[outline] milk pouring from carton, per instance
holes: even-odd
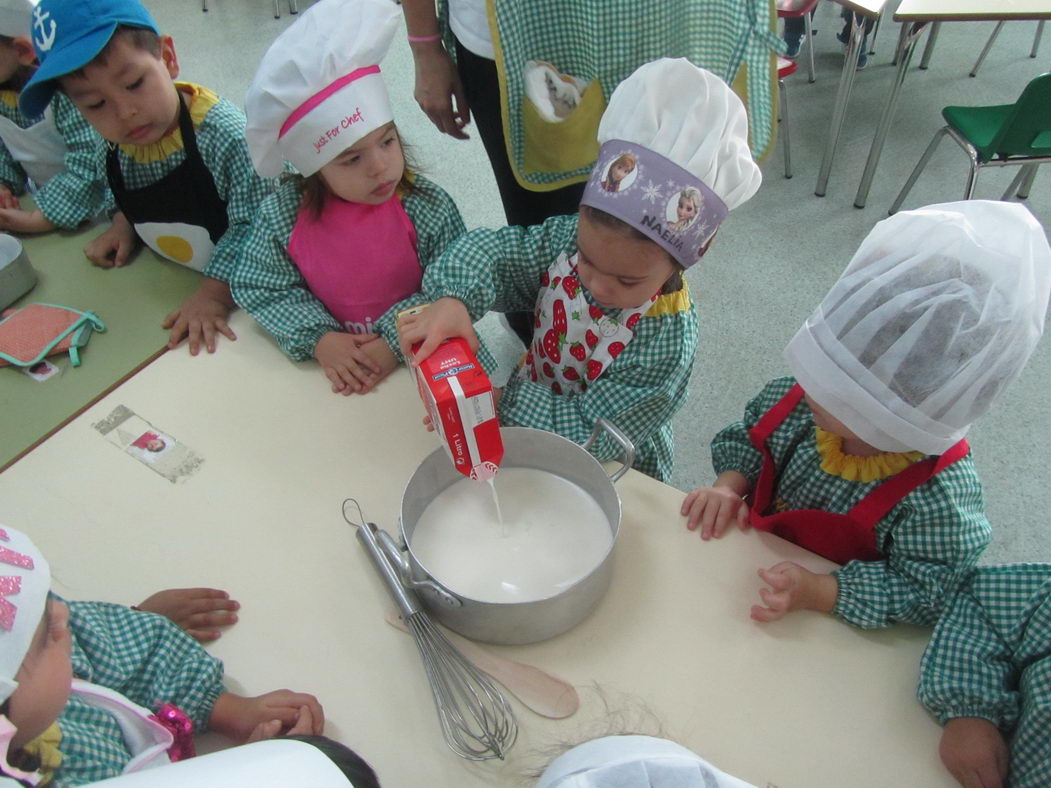
[[[496,475],[504,453],[493,397],[491,381],[463,338],[446,339],[428,358],[421,361],[416,371],[418,389],[432,422],[457,470],[464,475],[477,480],[488,480]]]

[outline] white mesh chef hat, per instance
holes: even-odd
[[[743,103],[721,78],[683,58],[664,58],[643,65],[616,87],[600,122],[597,141],[601,144],[614,139],[637,143],[666,157],[703,182],[732,210],[752,197],[761,185],[761,174],[749,151],[747,116]]]
[[[18,686],[15,677],[30,648],[44,612],[51,583],[49,565],[40,552],[25,534],[8,527],[0,527],[0,703],[7,700]]]
[[[0,35],[6,36],[10,38],[29,37],[32,14],[36,4],[33,0],[0,0]]]
[[[786,347],[784,355],[795,377],[810,396],[864,441],[883,451],[917,450],[937,456],[964,437],[971,423],[989,409],[995,399],[1020,373],[1042,333],[1051,285],[1051,251],[1040,223],[1020,204],[976,200],[934,205],[896,215],[875,225],[836,284]]]
[[[651,788],[755,788],[750,784],[720,771],[691,751],[670,740],[638,735],[607,736],[591,740],[575,747],[554,760],[539,779],[536,788],[623,788],[627,786],[647,786]]]
[[[246,136],[252,161],[260,175],[271,177],[281,174],[283,160],[290,161],[304,176],[314,173],[360,139],[393,119],[389,98],[378,65],[388,50],[401,14],[392,0],[319,0],[275,40],[264,55],[245,97]]]

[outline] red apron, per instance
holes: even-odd
[[[919,461],[879,484],[845,514],[836,514],[814,509],[792,510],[767,514],[773,502],[777,473],[772,456],[766,445],[767,439],[794,409],[804,395],[802,387],[797,384],[748,431],[754,447],[763,455],[763,465],[750,501],[749,521],[752,527],[773,533],[840,564],[855,560],[877,560],[884,557],[877,547],[875,529],[879,521],[905,497],[945,468],[969,454],[969,447],[964,438],[939,457]]]

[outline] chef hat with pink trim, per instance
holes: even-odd
[[[50,570],[47,561],[26,534],[3,526],[0,530],[0,645],[0,703],[6,701],[18,686],[15,678],[31,646],[45,609],[51,582]]]
[[[695,753],[670,740],[638,735],[618,735],[593,739],[571,749],[553,761],[538,780],[537,788],[622,788],[626,786],[649,786],[653,788],[756,788],[751,784],[720,771]]]
[[[972,422],[983,414],[1021,372],[1042,334],[1051,288],[1051,252],[1043,227],[1022,204],[972,200],[930,206],[897,214],[878,223],[862,243],[845,271],[783,351],[793,375],[814,401],[872,447],[888,452],[915,450],[939,456],[965,436]]]
[[[379,63],[388,51],[401,15],[393,0],[319,0],[275,40],[264,55],[245,97],[246,135],[250,155],[259,174],[270,178],[281,174],[284,161],[290,161],[302,175],[312,175],[360,139],[394,119]]]

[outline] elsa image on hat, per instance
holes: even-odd
[[[324,713],[313,695],[280,690],[251,698],[228,692],[223,685],[224,665],[166,617],[121,605],[99,602],[63,601],[52,595],[49,564],[27,535],[7,526],[0,528],[0,774],[34,785],[46,780],[60,785],[78,785],[133,772],[160,767],[194,755],[194,735],[209,729],[238,743],[285,733],[320,734],[324,726]]]
[[[418,294],[424,270],[466,228],[450,195],[419,173],[406,157],[380,66],[399,23],[400,12],[392,0],[319,0],[276,39],[264,55],[245,99],[248,144],[255,167],[263,174],[279,174],[288,161],[298,173],[264,202],[245,242],[232,286],[233,296],[274,338],[293,361],[317,360],[333,392],[346,395],[368,392],[403,360],[394,325],[396,313],[424,302]]]
[[[600,416],[617,425],[635,445],[634,468],[665,482],[671,478],[675,456],[671,420],[686,399],[698,342],[698,316],[685,275],[705,254],[730,211],[750,199],[760,187],[761,174],[748,149],[748,123],[743,103],[722,79],[682,58],[665,58],[643,65],[615,88],[598,127],[599,154],[576,215],[553,217],[531,228],[475,229],[460,237],[424,275],[423,291],[432,306],[402,321],[402,340],[407,348],[419,342],[421,359],[450,335],[476,340],[472,324],[489,310],[505,313],[529,310],[534,328],[520,365],[503,390],[497,411],[501,424],[548,430],[583,444]],[[606,435],[592,444],[593,455],[604,461],[622,456],[619,445]]]
[[[876,628],[898,623],[934,624],[955,577],[975,565],[991,537],[983,490],[966,436],[973,422],[987,412],[1022,371],[1042,334],[1051,286],[1051,252],[1042,225],[1020,204],[976,200],[926,206],[879,222],[861,244],[849,265],[783,351],[791,376],[773,380],[746,406],[744,418],[718,432],[711,445],[716,481],[689,494],[681,507],[689,528],[697,528],[704,539],[721,536],[732,525],[770,531],[844,566],[831,574],[816,574],[788,561],[759,571],[761,604],[752,606],[752,618],[770,622],[800,608],[828,612],[857,627]]]

